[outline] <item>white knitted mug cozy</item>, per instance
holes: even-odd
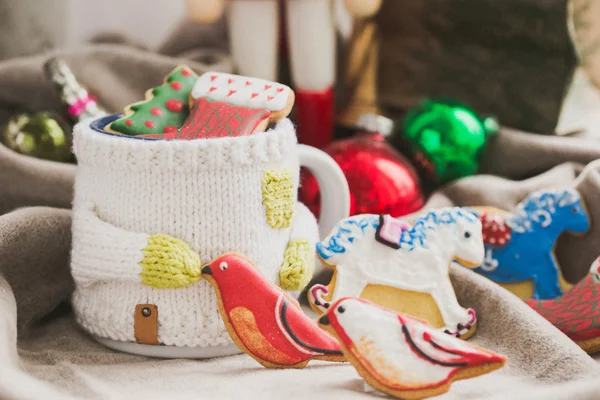
[[[323,152],[297,144],[294,127],[288,119],[281,120],[274,129],[244,137],[194,140],[151,140],[107,133],[101,129],[117,117],[109,116],[93,122],[82,122],[74,128],[74,150],[78,161],[73,208],[73,246],[71,267],[76,286],[72,301],[78,323],[102,343],[119,350],[149,355],[172,357],[210,357],[238,353],[237,349],[232,343],[217,310],[217,302],[212,286],[202,279],[182,288],[158,289],[144,285],[140,277],[145,252],[153,235],[167,235],[187,243],[204,264],[227,252],[236,251],[250,258],[268,279],[279,283],[279,271],[289,242],[295,239],[307,239],[311,253],[319,237],[315,219],[305,206],[297,202],[300,163],[307,164],[321,184],[322,199],[321,232],[327,234],[335,222],[348,214],[349,202],[347,182],[337,164]],[[134,330],[136,307],[141,304],[155,305],[157,313],[157,346],[140,343]]]

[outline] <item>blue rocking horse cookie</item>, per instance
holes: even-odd
[[[560,234],[565,231],[580,233],[586,232],[589,227],[589,219],[580,195],[574,188],[554,190],[544,190],[533,192],[518,205],[514,213],[482,207],[473,207],[482,223],[485,257],[483,264],[479,267],[475,271],[500,284],[521,298],[550,299],[560,296],[570,285],[563,280],[562,274],[553,253],[555,243]]]

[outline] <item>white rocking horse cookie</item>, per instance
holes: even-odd
[[[481,223],[472,212],[457,207],[434,210],[410,224],[395,219],[387,215],[364,214],[347,218],[338,223],[331,234],[317,245],[317,255],[328,266],[335,270],[329,285],[315,285],[308,290],[309,303],[316,312],[323,313],[328,309],[330,304],[343,297],[361,297],[387,308],[425,320],[433,327],[442,329],[448,334],[466,339],[474,333],[476,328],[476,312],[472,309],[465,309],[458,302],[449,277],[449,265],[454,260],[469,268],[475,268],[483,262],[484,252]]]

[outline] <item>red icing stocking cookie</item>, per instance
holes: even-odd
[[[445,334],[413,318],[383,308],[364,299],[345,297],[335,302],[319,320],[319,325],[339,339],[346,358],[369,385],[382,392],[403,399],[418,399],[438,395],[447,391],[454,380],[467,379],[488,373],[503,366],[506,361],[505,357],[480,348]]]
[[[199,78],[191,91],[190,98],[190,115],[180,130],[171,132],[144,136],[154,138],[187,140],[245,136],[265,131],[269,125],[287,116],[291,110],[294,102],[294,93],[289,87],[274,82],[223,73],[211,72],[204,74]]]
[[[210,282],[214,288],[217,296],[221,316],[232,339],[240,349],[267,368],[303,368],[313,359],[338,362],[345,361],[338,342],[323,330],[303,312],[297,302],[275,285],[263,277],[253,263],[241,255],[230,253],[219,257],[206,266],[202,268],[202,276]]]
[[[110,132],[124,134],[133,136],[159,134],[166,132],[176,132],[183,124],[189,114],[188,99],[190,92],[198,77],[189,67],[183,65],[176,68],[166,76],[163,85],[151,89],[146,92],[146,100],[134,104],[128,105],[125,109],[123,117],[114,121],[104,129]]]
[[[561,296],[555,299],[540,301],[530,299],[526,302],[540,314],[580,346],[585,351],[591,354],[600,351],[600,257],[592,263],[591,270],[587,277]]]

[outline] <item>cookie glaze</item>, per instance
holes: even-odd
[[[533,280],[533,299],[550,299],[560,296],[563,292],[559,283],[559,269],[553,251],[556,240],[563,231],[584,232],[589,228],[588,217],[580,195],[574,188],[565,189],[536,191],[532,193],[518,205],[515,212],[503,214],[499,212],[476,211],[482,222],[486,256],[483,264],[474,270],[496,282],[510,283],[528,280]]]
[[[600,349],[600,257],[593,262],[589,273],[583,280],[561,296],[555,299],[541,301],[529,299],[526,303],[589,353],[594,353]]]
[[[168,140],[184,140],[203,139],[246,136],[251,135],[259,124],[270,115],[270,111],[237,106],[233,106],[224,102],[218,102],[203,98],[198,98],[192,105],[187,119],[180,129],[165,130],[163,133],[140,135],[144,137]]]
[[[202,269],[202,276],[212,284],[216,292],[221,316],[232,339],[242,350],[267,368],[302,368],[312,359],[319,359],[329,361],[344,361],[340,347],[336,340],[317,326],[301,309],[297,302],[288,297],[282,290],[263,276],[251,261],[233,252],[219,257]]]
[[[287,86],[277,83],[260,79],[216,72],[209,72],[202,75],[195,84],[191,92],[191,97],[195,99],[203,97],[216,101],[226,102],[233,105],[272,111],[278,111],[284,109],[288,103],[290,95],[293,95],[292,90]]]
[[[449,208],[430,211],[425,217],[417,218],[411,226],[397,222],[390,225],[389,217],[370,214],[354,216],[340,221],[329,236],[317,245],[317,254],[327,264],[335,269],[333,288],[317,284],[309,290],[309,301],[318,310],[324,313],[328,302],[324,298],[330,296],[330,303],[347,296],[359,297],[367,285],[381,285],[410,291],[430,294],[436,303],[448,333],[459,335],[465,334],[476,321],[474,310],[466,310],[458,304],[453,288],[448,276],[448,268],[453,259],[459,259],[470,266],[481,265],[484,255],[480,221],[469,210],[458,208]],[[382,228],[382,223],[392,227]]]
[[[189,114],[188,99],[190,92],[198,77],[188,66],[179,66],[166,76],[163,84],[147,91],[146,100],[126,106],[123,117],[111,123],[105,129],[114,133],[120,133],[133,136],[141,135],[158,134],[165,132],[172,132],[182,126]]]
[[[476,376],[501,367],[505,362],[505,357],[477,347],[447,335],[413,318],[387,310],[363,299],[353,298],[342,298],[331,305],[330,310],[319,319],[319,324],[341,340],[343,350],[347,358],[370,385],[386,393],[403,397],[401,392],[412,393],[411,398],[421,398],[434,393],[443,393],[460,370],[478,366],[480,371],[470,376]],[[429,394],[424,390],[432,390]]]

